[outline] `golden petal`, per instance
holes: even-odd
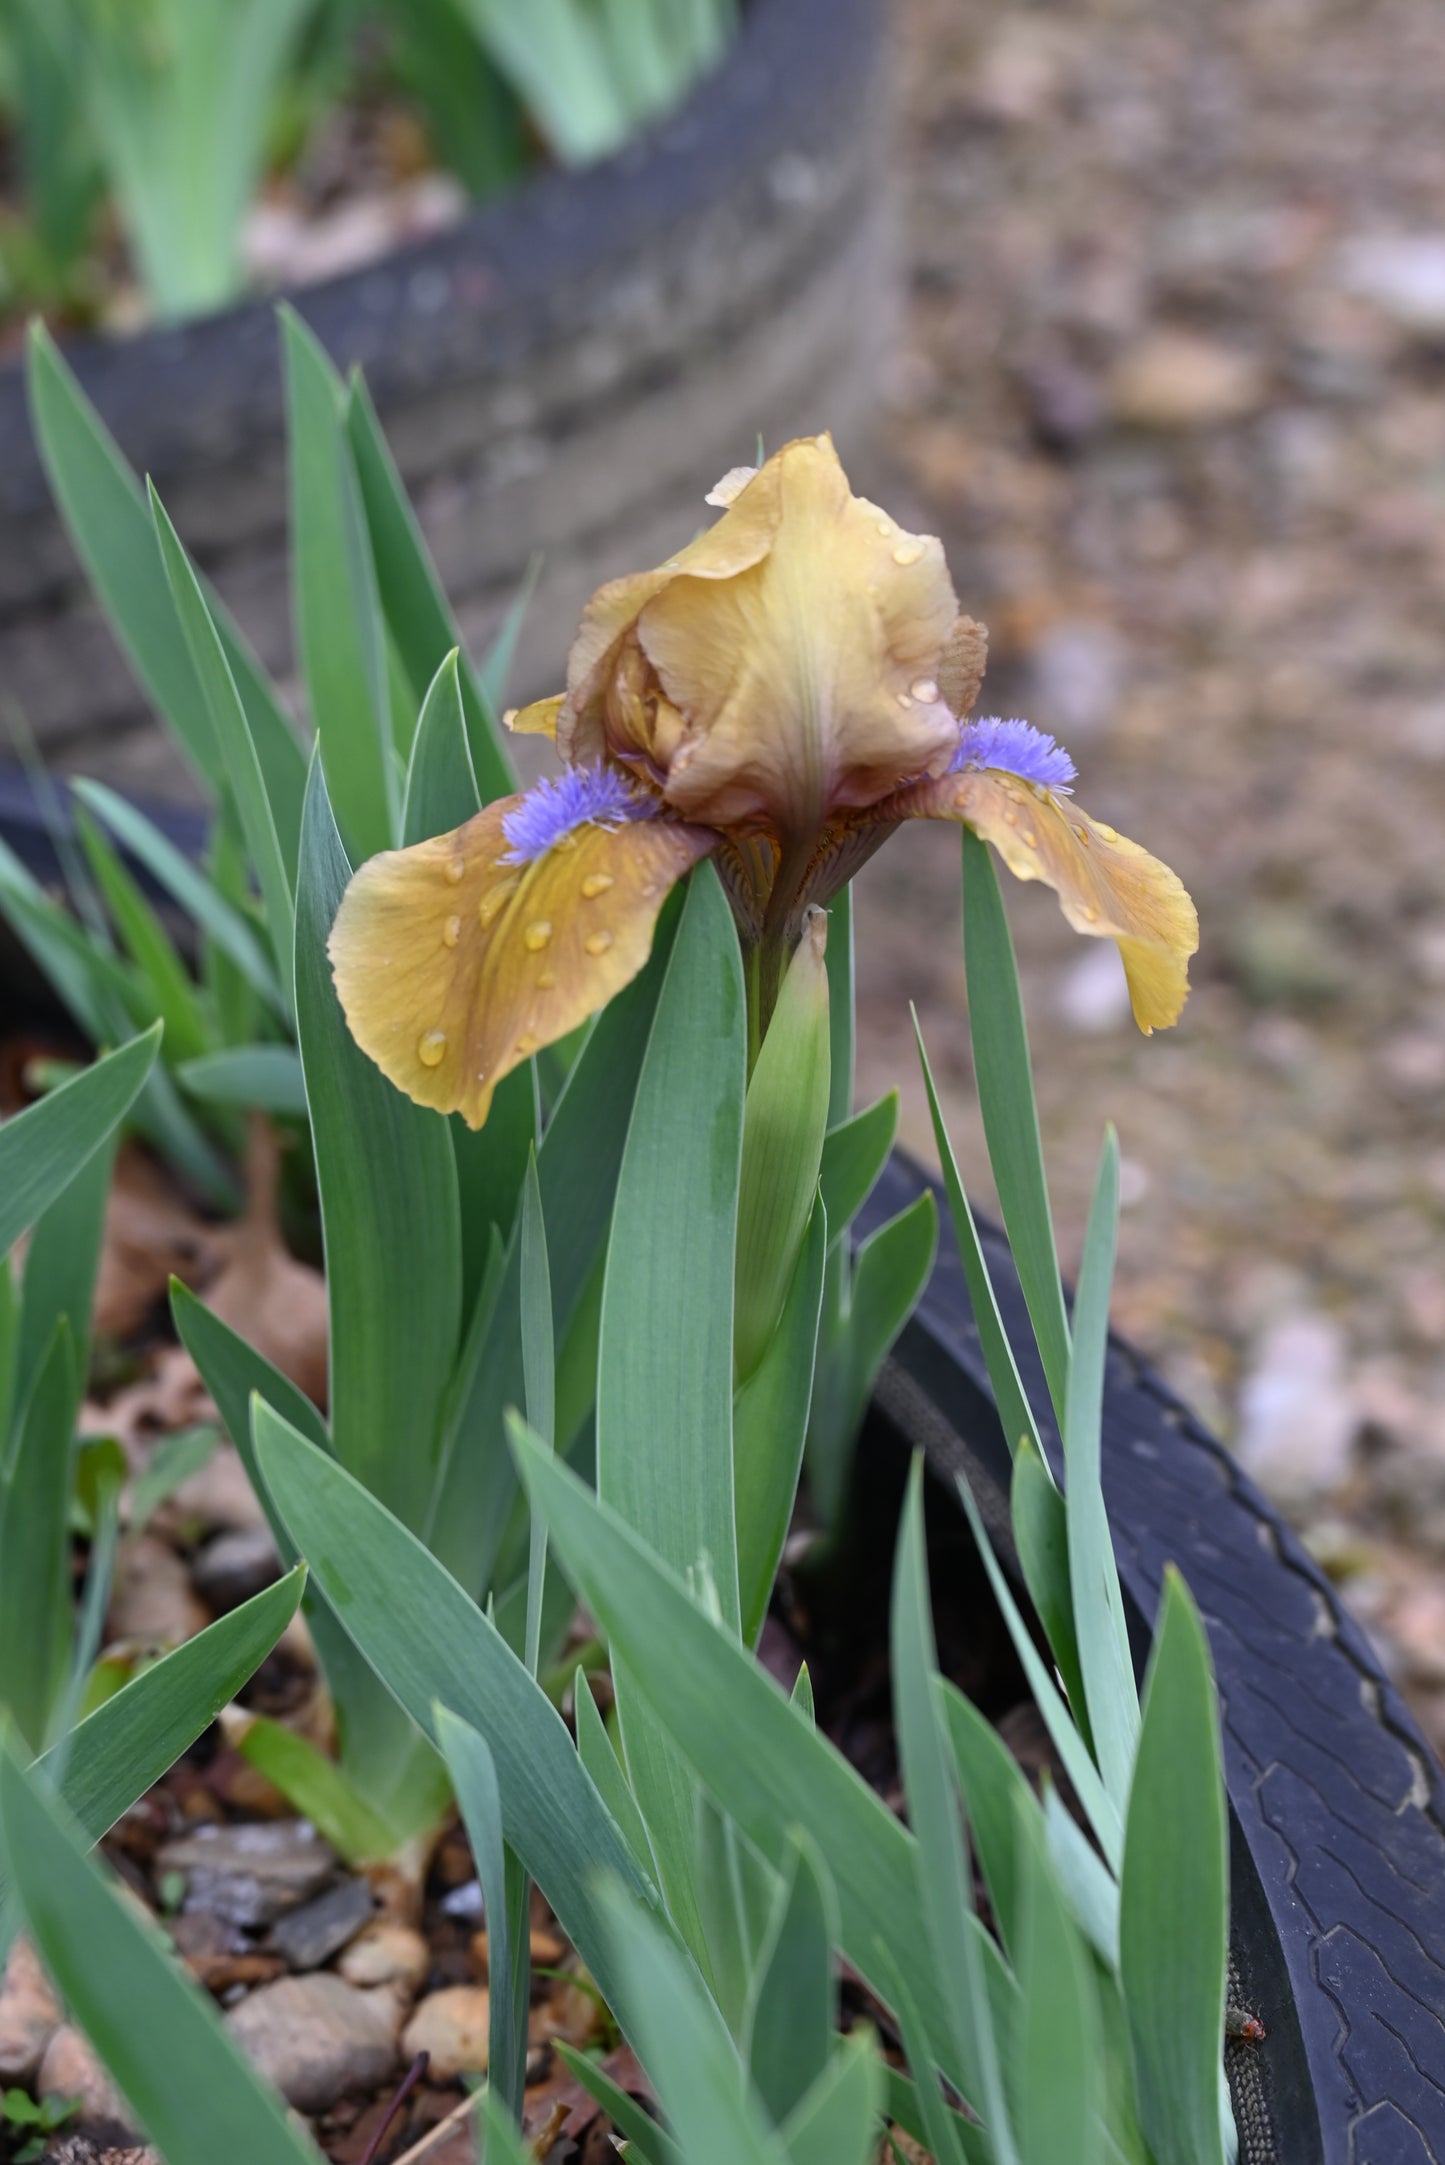
[[[778,476],[764,466],[721,518],[658,569],[625,575],[602,586],[590,598],[568,657],[566,696],[556,738],[563,757],[575,764],[596,763],[610,750],[601,698],[621,646],[648,602],[681,575],[712,581],[730,579],[760,561],[772,546],[780,514]]]
[[[1193,902],[1174,872],[1139,846],[1086,815],[1072,800],[997,770],[968,770],[902,791],[879,810],[890,818],[926,817],[957,820],[993,844],[1016,878],[1044,881],[1056,891],[1065,917],[1077,932],[1115,938],[1125,967],[1136,1022],[1145,1033],[1175,1023],[1188,996],[1187,964],[1198,945],[1198,921]]]
[[[504,719],[509,730],[517,734],[538,734],[556,738],[559,714],[564,702],[564,695],[556,695],[530,704],[519,709],[509,709]]]
[[[509,864],[502,820],[520,801],[511,797],[492,804],[458,830],[406,850],[383,853],[362,866],[347,888],[328,943],[335,981],[352,1035],[394,1084],[415,1101],[482,1126],[497,1082],[537,1049],[561,1037],[603,1006],[642,968],[650,951],[657,914],[670,887],[716,843],[711,833],[654,819],[613,828],[584,824],[530,865]]]
[[[789,443],[764,465],[718,524],[676,560],[674,577],[647,600],[637,620],[637,636],[689,730],[663,783],[668,800],[686,817],[722,825],[761,819],[787,831],[812,832],[828,812],[872,804],[903,776],[933,770],[953,752],[958,730],[937,678],[959,613],[938,540],[905,532],[873,504],[853,496],[828,436]],[[771,530],[769,544],[742,568],[719,569],[725,529],[745,521],[758,536]]]

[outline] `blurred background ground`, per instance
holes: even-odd
[[[942,534],[963,604],[990,624],[993,660],[979,711],[1022,714],[1061,737],[1079,764],[1079,801],[1174,865],[1199,902],[1203,941],[1181,1027],[1146,1041],[1134,1031],[1113,951],[1071,935],[1045,891],[1010,886],[1066,1262],[1076,1259],[1102,1123],[1118,1123],[1126,1169],[1116,1318],[1287,1505],[1404,1682],[1437,1745],[1445,1745],[1445,605],[1445,14],[1430,0],[1250,0],[1224,10],[1105,0],[1001,9],[977,0],[906,0],[902,171],[910,305],[890,388],[891,507]],[[920,827],[886,849],[864,875],[859,905],[860,1087],[867,1096],[904,1079],[904,1140],[932,1158],[906,1009],[918,1000],[959,1149],[981,1188],[962,989],[956,834]]]

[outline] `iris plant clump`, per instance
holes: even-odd
[[[1174,1023],[1197,932],[1188,895],[1166,866],[1088,815],[1067,753],[1020,720],[975,718],[984,630],[960,610],[937,543],[851,493],[829,437],[789,444],[708,499],[722,516],[659,568],[605,586],[581,622],[563,691],[512,718],[554,738],[560,772],[520,793],[512,781],[488,686],[457,650],[444,603],[360,386],[289,325],[299,624],[316,746],[303,763],[274,699],[173,529],[134,485],[51,349],[40,347],[46,452],[121,639],[206,779],[229,847],[224,891],[128,826],[228,957],[248,957],[254,1042],[208,1056],[239,1078],[289,1078],[286,1103],[310,1136],[325,1249],[332,1345],[324,1414],[193,1296],[177,1289],[175,1320],[245,1461],[287,1563],[285,1581],[71,1726],[88,1640],[71,1644],[52,1601],[52,1649],[0,1759],[0,1852],[10,1898],[168,2165],[314,2165],[209,2005],[83,1852],[235,1691],[302,1599],[336,1719],[335,1759],[276,1723],[253,1722],[242,1748],[356,1861],[424,1848],[454,1805],[473,1844],[487,1912],[491,1989],[488,2082],[477,2108],[488,2165],[522,2165],[532,1882],[541,1888],[650,2076],[660,2119],[578,2054],[568,2064],[647,2165],[874,2165],[905,2130],[939,2165],[1223,2165],[1236,2150],[1221,2068],[1229,1885],[1217,1713],[1207,1643],[1188,1591],[1167,1578],[1141,1690],[1100,1487],[1101,1414],[1118,1195],[1117,1147],[1106,1139],[1073,1303],[1065,1300],[1044,1176],[1018,982],[993,856],[1056,893],[1069,923],[1118,944],[1144,1031]],[[983,1716],[938,1669],[915,1463],[898,1533],[891,1619],[893,1706],[908,1823],[893,1814],[815,1725],[806,1668],[790,1692],[756,1655],[801,1479],[825,1554],[847,1504],[849,1453],[882,1363],[928,1279],[938,1214],[932,1189],[863,1242],[850,1230],[889,1155],[897,1094],[855,1110],[850,878],[912,818],[962,827],[966,986],[981,1112],[1029,1329],[1011,1340],[923,1055],[946,1198],[1010,1461],[1016,1577],[1007,1576],[963,1486],[958,1500],[1075,1801],[1034,1789]],[[42,1213],[148,1102],[155,1136],[171,1133],[153,1035],[26,1116]],[[0,902],[83,1014],[144,1008],[144,976],[90,982],[68,931],[0,861]],[[0,1498],[46,1496],[50,1592],[65,1561],[55,1457],[14,1422]],[[839,1960],[859,1976],[895,2049],[843,2025]],[[70,1305],[33,1310],[69,1392]],[[605,1721],[583,1668],[610,1666],[615,1707]],[[33,1437],[65,1432],[73,1390]],[[595,1636],[567,1655],[580,1601]]]

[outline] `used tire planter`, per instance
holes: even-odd
[[[1205,1617],[1219,1682],[1231,1823],[1233,2000],[1264,2021],[1264,2042],[1230,2044],[1227,2057],[1245,2165],[1440,2165],[1445,2159],[1445,1775],[1363,1636],[1301,1545],[1224,1449],[1126,1345],[1114,1340],[1107,1368],[1103,1439],[1104,1485],[1138,1664],[1142,1672],[1166,1563],[1177,1563]],[[964,1473],[1007,1562],[1009,1461],[941,1192],[944,1231],[933,1277],[882,1378],[875,1404],[899,1458],[917,1446],[949,1498]],[[1058,1465],[1058,1440],[1016,1276],[1001,1233],[980,1227],[1004,1321],[1050,1455]],[[895,1155],[856,1228],[861,1237],[914,1198],[927,1179]]]
[[[497,624],[535,552],[544,552],[544,599],[519,650],[515,689],[522,698],[552,690],[558,635],[603,578],[661,559],[706,518],[701,495],[724,470],[749,458],[760,430],[769,444],[828,426],[856,454],[896,315],[887,169],[889,94],[884,0],[749,0],[731,53],[677,114],[603,164],[582,172],[549,171],[437,235],[293,297],[338,365],[361,364],[464,633],[475,648]],[[267,297],[182,326],[68,348],[69,360],[136,470],[152,474],[178,527],[272,670],[290,663],[283,395],[273,300]],[[31,436],[21,361],[0,365],[0,681],[25,713],[48,760],[158,795],[184,795],[191,786],[120,659],[58,521]]]

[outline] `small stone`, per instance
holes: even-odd
[[[1299,1312],[1274,1324],[1263,1336],[1241,1389],[1236,1454],[1241,1463],[1273,1499],[1297,1509],[1312,1505],[1342,1485],[1350,1469],[1352,1441],[1357,1427],[1357,1411],[1347,1384],[1343,1338],[1334,1324],[1317,1312]]]
[[[174,1490],[156,1516],[159,1525],[198,1528],[211,1532],[250,1530],[267,1526],[265,1514],[234,1445],[223,1440],[202,1467]]]
[[[168,1543],[147,1533],[119,1542],[107,1627],[110,1639],[173,1647],[196,1635],[212,1621],[209,1611],[192,1590],[185,1563]]]
[[[389,2010],[333,1973],[318,1972],[306,1976],[281,1978],[248,1994],[224,2017],[227,2029],[260,2072],[300,2111],[313,2114],[327,2111],[345,2093],[373,2088],[391,2073],[395,2060],[395,2037]]]
[[[306,1820],[204,1826],[164,1846],[157,1855],[157,1870],[182,1872],[187,1879],[184,1909],[205,1911],[241,1927],[267,1925],[320,1892],[336,1868],[335,1854]]]
[[[283,1566],[269,1527],[238,1528],[217,1534],[197,1553],[191,1564],[192,1585],[216,1615],[227,1614],[280,1578]]]
[[[1371,303],[1400,330],[1428,345],[1445,339],[1445,232],[1357,235],[1344,242],[1337,259],[1337,271],[1343,287]]]
[[[406,1992],[415,1992],[432,1959],[424,1939],[408,1925],[396,1925],[380,1915],[373,1925],[364,1925],[335,1966],[350,1985],[401,1985]]]
[[[1117,948],[1112,941],[1090,941],[1068,966],[1058,984],[1055,1003],[1060,1017],[1072,1031],[1096,1036],[1117,1029],[1130,1021],[1131,1005],[1127,981]]]
[[[134,2115],[83,2033],[66,2023],[54,2032],[42,2057],[35,2084],[38,2094],[79,2100],[78,2117],[85,2121],[101,2122],[129,2129],[135,2127]]]
[[[45,2048],[62,2022],[62,2010],[30,1942],[22,1938],[13,1944],[0,1987],[0,2084],[28,2087],[40,2064]]]
[[[315,1970],[354,1938],[373,1914],[373,1897],[369,1884],[362,1878],[347,1877],[300,1907],[289,1912],[273,1927],[269,1944],[283,1955],[294,1972]]]
[[[340,1974],[357,1987],[400,1986],[413,1993],[425,1977],[430,1959],[428,1946],[421,1934],[409,1926],[379,1918],[363,1928],[343,1951],[337,1965]]]
[[[1265,404],[1268,389],[1264,371],[1250,355],[1190,332],[1162,328],[1149,333],[1120,359],[1109,381],[1114,418],[1128,426],[1167,433],[1221,425],[1250,417]]]
[[[429,2075],[435,2081],[450,2081],[465,2073],[486,2071],[488,2054],[489,1992],[482,1986],[456,1985],[431,1994],[420,2002],[402,2036],[403,2054],[409,2058],[423,2051],[429,2054]]]

